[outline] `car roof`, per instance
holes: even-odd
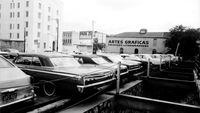
[[[33,56],[44,57],[42,58],[47,57],[51,57],[49,58],[56,57],[73,57],[71,56],[66,54],[54,52],[44,52],[40,53],[19,53],[19,56]]]
[[[74,54],[73,56],[86,57],[95,58],[100,56],[92,54],[87,55],[89,54],[84,55],[86,54]]]

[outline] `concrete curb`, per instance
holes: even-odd
[[[62,106],[63,106],[71,100],[69,99],[62,99],[64,100],[60,100],[55,102],[41,107],[28,112],[26,113],[41,113],[50,112],[50,111],[58,108]]]

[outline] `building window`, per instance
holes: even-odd
[[[30,16],[29,15],[29,12],[27,10],[26,12],[26,17]]]
[[[41,19],[41,13],[39,11],[38,16],[38,18]]]
[[[25,34],[25,36],[28,36],[28,31],[26,31]]]
[[[12,18],[12,12],[10,12],[10,18]]]
[[[48,16],[48,21],[50,21],[50,16]]]
[[[40,37],[41,33],[39,31],[37,34],[37,37]]]
[[[51,12],[51,7],[48,7],[48,12]]]
[[[157,46],[157,39],[155,37],[153,40],[153,45],[154,47]]]
[[[56,11],[57,15],[59,15],[59,10]]]
[[[47,28],[48,32],[50,29],[50,25],[48,25]]]
[[[26,20],[26,27],[28,27],[28,22]]]
[[[26,7],[29,7],[29,1],[26,1]]]
[[[40,10],[42,6],[40,2],[38,5]]]
[[[38,29],[42,28],[41,27],[41,23],[38,23]]]
[[[12,29],[12,24],[10,24],[10,29]]]
[[[17,7],[20,8],[20,3],[18,1]]]
[[[19,39],[20,35],[21,34],[17,33],[17,39]]]
[[[46,43],[44,43],[44,49],[46,49]]]
[[[17,29],[20,29],[20,24],[17,24]]]
[[[10,3],[10,9],[12,9],[12,3]]]
[[[10,39],[12,38],[12,33],[9,33]]]
[[[20,15],[20,12],[17,12],[17,16],[19,19]]]

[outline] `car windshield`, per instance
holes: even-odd
[[[1,57],[0,58],[0,68],[8,68],[15,67],[13,65]]]
[[[76,66],[80,66],[80,65],[74,58],[70,57],[54,57],[50,58],[50,60],[55,67],[69,67]]]
[[[110,63],[108,62],[104,59],[100,57],[96,57],[92,58],[93,61],[98,64],[103,64]]]

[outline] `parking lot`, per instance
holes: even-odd
[[[200,110],[199,75],[198,71],[199,69],[199,61],[180,61],[168,55],[135,55],[137,56],[129,55],[102,54],[94,55],[68,55],[61,53],[42,53],[32,54],[22,53],[13,59],[7,59],[1,56],[2,73],[7,74],[8,72],[4,72],[9,68],[9,79],[1,79],[1,93],[2,99],[0,112],[5,113],[37,112],[80,112],[80,113],[84,112],[88,113],[92,112],[102,112],[107,113],[120,111],[121,112],[163,112],[163,111],[171,113],[181,112],[188,113],[192,111],[196,112]],[[15,73],[21,73],[20,78],[15,78]],[[5,82],[12,79],[13,79],[13,83]],[[27,88],[29,89],[23,90],[20,89]]]

